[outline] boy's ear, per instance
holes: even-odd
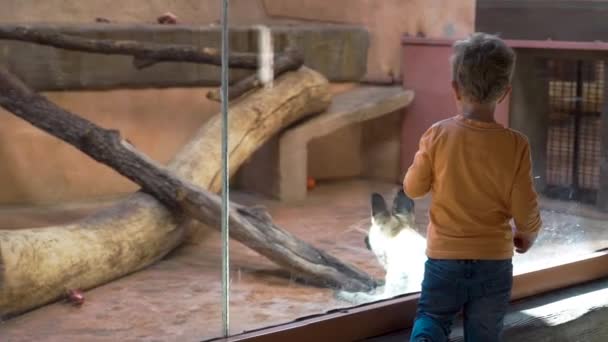
[[[511,92],[512,90],[512,88],[509,84],[506,89],[504,93],[498,101],[497,103],[499,104],[502,103]]]
[[[451,84],[454,96],[455,96],[456,100],[461,101],[461,97],[458,85],[456,81],[452,81]]]

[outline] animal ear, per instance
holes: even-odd
[[[414,207],[415,205],[413,200],[406,195],[403,189],[400,189],[395,196],[393,203],[393,213],[396,214],[406,215],[410,214],[414,212]]]
[[[371,197],[372,217],[386,217],[390,216],[386,203],[382,195],[381,195],[377,193],[373,193]]]

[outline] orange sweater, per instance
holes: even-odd
[[[435,124],[421,137],[419,149],[404,179],[404,190],[411,198],[419,198],[431,192],[430,222],[427,237],[427,256],[436,259],[506,259],[513,257],[513,236],[510,220],[514,220],[516,229],[523,233],[538,232],[542,224],[540,216],[537,195],[534,191],[529,143],[524,135],[497,124],[470,120],[458,116]]]

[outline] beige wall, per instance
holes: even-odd
[[[429,37],[457,37],[466,35],[473,30],[475,21],[475,0],[330,0],[263,0],[269,15],[289,18],[364,25],[370,31],[371,37],[368,66],[368,80],[385,82],[400,78],[400,38],[402,34],[407,33],[413,35],[419,34]]]
[[[399,78],[401,61],[399,43],[400,37],[404,32],[413,35],[420,34],[430,37],[455,37],[465,35],[473,30],[475,19],[475,0],[275,0],[230,0],[230,23],[235,24],[253,24],[279,22],[289,20],[317,21],[363,25],[368,28],[371,34],[367,79],[384,82]],[[96,17],[103,17],[120,22],[154,22],[157,16],[167,11],[175,13],[183,24],[207,24],[220,21],[220,0],[122,0],[117,10],[117,0],[97,0],[93,1],[75,0],[3,0],[0,15],[0,22],[42,22],[87,23],[93,22]]]
[[[0,204],[47,204],[117,196],[135,191],[137,186],[109,168],[94,161],[80,151],[9,113],[0,108]],[[207,88],[175,88],[169,89],[58,92],[50,92],[43,94],[63,108],[80,115],[103,127],[117,129],[139,149],[157,161],[167,163],[209,117],[219,112],[219,104],[206,99]],[[355,146],[351,135],[347,135],[348,142],[340,135],[325,137],[324,143],[312,149],[322,151],[313,157],[313,163],[319,166],[313,175],[323,177],[328,174],[346,176],[353,172],[360,172],[359,147]],[[331,90],[334,94],[352,88],[352,84],[332,85]],[[325,164],[324,160],[333,156],[333,163]],[[341,143],[349,147],[343,149]],[[345,161],[343,165],[335,163]]]
[[[332,0],[263,0],[269,15],[298,19],[327,21],[331,22],[364,25],[370,32],[370,46],[366,80],[372,82],[393,82],[401,78],[401,53],[400,38],[404,33],[429,37],[451,38],[463,36],[474,31],[475,15],[475,0]],[[321,180],[363,175],[372,178],[398,182],[402,176],[400,168],[400,114],[396,113],[377,120],[343,129],[330,136],[311,143],[309,159],[309,172],[311,176]]]
[[[474,30],[475,16],[475,0],[303,0],[263,0],[268,15],[274,17],[363,25],[370,31],[370,44],[366,80],[370,82],[391,83],[401,79],[401,52],[400,39],[403,34],[418,35],[429,37],[451,38],[464,36]],[[399,182],[401,177],[400,162],[400,114],[396,113],[368,123],[360,124],[345,128],[327,137],[311,142],[309,153],[309,175],[320,180],[347,177],[363,176],[390,181]]]
[[[136,186],[109,168],[92,160],[71,146],[45,133],[13,115],[0,110],[0,203],[43,203],[79,200],[91,197],[104,197],[134,191]],[[138,148],[159,162],[166,163],[175,153],[194,133],[203,122],[219,109],[219,104],[206,100],[206,89],[170,89],[166,90],[129,90],[85,92],[66,92],[45,94],[55,103],[104,127],[117,129]]]
[[[204,24],[216,21],[220,19],[221,2],[217,0],[125,0],[97,0],[91,1],[81,0],[3,0],[0,15],[0,22],[51,22],[74,23],[93,23],[96,17],[101,17],[120,22],[138,22],[155,23],[157,17],[163,13],[169,11],[177,15],[180,21],[187,24]],[[261,20],[267,18],[262,2],[258,0],[230,0],[230,18],[233,23],[244,23]]]
[[[236,24],[267,23],[293,20],[322,21],[365,25],[371,34],[367,80],[385,82],[400,78],[400,37],[402,33],[419,34],[435,37],[458,36],[473,31],[475,0],[231,0],[231,23]],[[0,203],[44,203],[113,195],[133,191],[136,187],[106,167],[93,162],[76,150],[4,112],[0,112]],[[53,101],[102,125],[119,129],[139,148],[161,162],[166,162],[206,119],[218,110],[218,105],[205,100],[205,89],[172,89],[168,90],[119,90],[104,92],[69,92],[48,94]],[[346,128],[311,143],[309,174],[320,180],[361,175],[397,181],[399,177],[399,113],[373,122]],[[80,0],[5,0],[0,15],[0,22],[41,22],[90,23],[98,16],[121,22],[153,22],[158,15],[166,11],[174,12],[185,24],[206,24],[219,21],[219,0],[123,0],[118,11],[115,0],[84,1]]]

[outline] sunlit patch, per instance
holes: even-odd
[[[548,304],[520,311],[526,315],[537,319],[550,326],[559,325],[577,319],[596,308],[608,306],[608,289],[605,288],[585,293],[572,295],[560,300],[555,300]]]
[[[525,254],[514,254],[515,271],[516,275],[568,263],[606,246],[606,240],[603,233],[605,225],[605,220],[581,216],[579,210],[580,204],[570,204],[559,211],[553,210],[540,210],[543,221],[543,227],[533,248]]]

